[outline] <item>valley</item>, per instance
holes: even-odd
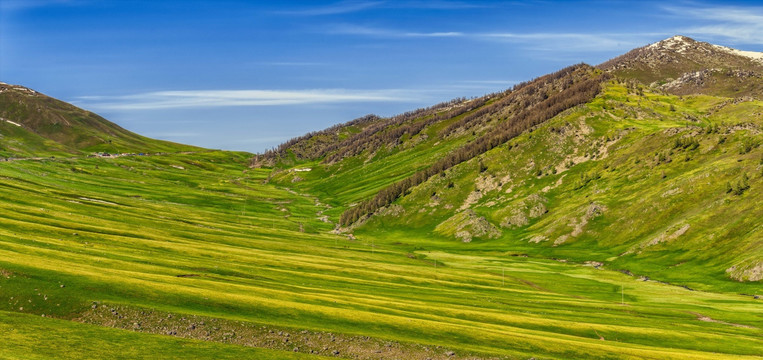
[[[314,199],[264,183],[267,171],[247,169],[245,156],[214,152],[186,156],[15,162],[3,168],[3,198],[17,200],[3,203],[2,259],[3,316],[33,322],[30,317],[70,319],[88,324],[77,327],[108,326],[127,329],[134,341],[155,341],[149,334],[215,341],[222,355],[231,349],[224,343],[246,344],[247,338],[235,338],[262,327],[298,338],[305,331],[351,342],[310,347],[310,340],[283,342],[284,336],[275,336],[276,344],[260,343],[260,347],[333,356],[333,352],[360,358],[385,358],[392,352],[414,346],[423,357],[444,358],[451,350],[457,358],[485,357],[512,358],[528,353],[551,357],[575,357],[614,352],[649,358],[714,358],[713,351],[743,357],[760,351],[760,306],[751,296],[732,293],[696,291],[631,276],[615,271],[504,252],[480,253],[454,242],[400,234],[375,238],[361,234],[354,240],[327,233],[333,226],[316,219],[322,209]],[[195,325],[199,330],[189,330],[189,323],[168,318],[201,318],[224,323],[231,327]],[[375,341],[348,338],[342,334],[379,339]]]
[[[645,75],[638,52],[619,67],[576,65],[483,98],[460,99],[390,118],[370,116],[301,137],[263,154],[210,150],[140,137],[101,118],[28,91],[1,93],[0,148],[0,178],[0,304],[1,358],[162,358],[366,359],[755,359],[763,352],[763,238],[761,234],[763,170],[763,101],[759,95],[760,74],[737,77],[733,71],[719,73],[723,81],[680,87],[658,72]],[[66,111],[82,120],[61,135],[27,110],[50,102],[59,127]],[[671,38],[643,51],[663,50],[663,58],[710,46],[687,38]],[[148,156],[96,157],[95,152],[161,154]],[[741,66],[758,72],[756,60],[732,57]]]

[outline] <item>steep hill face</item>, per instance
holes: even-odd
[[[388,190],[371,205],[366,202],[364,212],[369,213],[393,199],[407,188],[443,170],[480,154],[533,126],[570,107],[590,100],[600,88],[603,73],[587,65],[577,65],[517,86],[512,90],[468,100],[458,99],[445,106],[437,106],[382,120],[334,145],[328,153],[316,153],[299,163],[301,168],[275,172],[272,179],[280,183],[294,184],[305,191],[327,194],[327,203],[338,207],[366,200],[383,190]],[[282,163],[275,168],[287,170],[291,163]],[[291,146],[296,147],[311,139],[303,139]],[[299,171],[307,168],[313,169],[309,172]],[[357,213],[353,217],[365,215]],[[291,147],[284,151],[291,152]],[[276,153],[262,155],[271,156]]]
[[[677,36],[633,51],[594,68],[581,64],[499,93],[432,109],[407,118],[377,119],[374,125],[296,163],[281,163],[269,181],[316,195],[334,207],[326,212],[326,221],[338,221],[338,231],[350,231],[359,236],[418,236],[438,241],[454,241],[452,246],[490,254],[511,253],[595,264],[694,287],[734,287],[728,281],[757,282],[763,279],[763,242],[759,188],[763,185],[763,134],[763,104],[761,100],[760,56]]]
[[[412,111],[393,117],[384,119],[371,115],[293,139],[270,151],[266,152],[255,159],[256,165],[274,164],[299,160],[321,160],[325,163],[332,163],[366,152],[374,153],[382,149],[392,149],[418,136],[431,128],[442,127],[437,134],[437,138],[458,137],[467,131],[483,133],[520,112],[526,112],[545,101],[548,108],[548,98],[570,88],[582,81],[586,76],[597,72],[589,65],[576,65],[528,82],[517,85],[512,89],[478,98],[470,99],[460,98],[425,108]]]
[[[597,66],[618,76],[636,79],[647,85],[652,84],[672,93],[682,95],[699,93],[733,97],[744,96],[753,96],[759,99],[763,98],[763,52],[743,51],[699,41],[683,36],[678,35],[668,39],[636,49]]]
[[[133,133],[93,113],[22,86],[0,83],[0,156],[13,157],[59,154],[78,154],[105,151],[114,153],[192,150],[199,148],[151,139]]]
[[[501,146],[426,181],[355,229],[356,235],[383,233],[383,228],[405,229],[418,236],[457,241],[476,252],[500,253],[506,251],[622,269],[634,274],[701,288],[709,282],[720,287],[717,280],[760,281],[763,277],[763,235],[760,222],[763,212],[759,205],[763,200],[758,190],[763,186],[762,116],[763,102],[754,100],[738,101],[708,96],[689,96],[682,98],[652,92],[640,85],[614,81],[594,101],[559,116]]]

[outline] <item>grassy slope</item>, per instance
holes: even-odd
[[[481,105],[471,109],[470,100],[441,109],[435,114],[425,113],[405,125],[425,123],[435,116],[448,115],[452,108],[470,108],[467,112],[429,124],[419,133],[412,136],[405,134],[395,141],[387,141],[387,145],[375,150],[367,150],[358,155],[347,157],[336,163],[328,164],[320,160],[299,164],[299,168],[311,168],[311,172],[275,172],[270,181],[283,186],[291,186],[321,197],[323,201],[341,208],[328,211],[329,215],[337,215],[348,206],[372,197],[382,189],[427,167],[470,142],[477,140],[482,136],[499,130],[498,125],[510,117],[516,116],[523,107],[537,106],[550,96],[557,94],[567,87],[563,84],[596,77],[600,72],[590,67],[581,65],[567,68],[553,74],[530,81],[528,86],[518,88],[511,92],[490,95],[485,102],[477,101]],[[462,129],[443,134],[449,126],[471,115],[478,114],[484,110],[488,111],[478,116],[477,121],[472,121],[466,130]],[[391,133],[399,125],[392,125],[379,133]],[[292,171],[295,167],[289,163],[284,165]],[[497,103],[503,105],[497,109],[490,108]],[[540,93],[547,94],[541,98]]]
[[[211,343],[195,340],[162,337],[157,335],[130,332],[77,323],[68,321],[42,318],[38,316],[0,311],[0,330],[3,334],[3,338],[0,342],[4,346],[0,352],[0,359],[49,359],[53,358],[80,359],[125,359],[156,358],[158,354],[164,359],[208,358],[227,359],[253,358],[267,360],[319,358],[301,354],[294,354],[285,352]]]
[[[614,269],[627,269],[635,273],[692,287],[749,293],[761,292],[760,282],[742,283],[730,281],[726,269],[735,266],[741,271],[763,263],[763,245],[759,220],[763,216],[760,191],[763,160],[760,130],[763,121],[760,101],[733,103],[727,99],[707,96],[677,97],[648,93],[642,96],[622,84],[610,84],[605,93],[590,104],[558,117],[532,133],[522,135],[506,146],[491,151],[480,159],[488,169],[480,174],[477,159],[453,169],[446,176],[432,179],[398,202],[397,212],[374,219],[359,229],[358,234],[383,234],[391,228],[397,229],[393,236],[410,231],[424,237],[443,239],[451,250],[490,254],[508,250],[548,258],[556,257],[578,262],[599,261]],[[469,244],[459,243],[455,236],[459,230],[478,234],[488,221],[501,235],[492,238],[484,231]],[[726,182],[735,183],[748,174],[751,189],[740,195],[726,194]],[[471,198],[474,202],[466,206],[486,221],[476,225],[463,217],[450,218]],[[699,148],[673,148],[676,139],[690,137],[698,141]],[[705,133],[709,126],[718,126],[719,132]]]
[[[448,125],[479,109],[467,113],[430,126],[412,138],[406,138],[402,146],[382,149],[373,154],[363,154],[349,158],[334,164],[324,164],[316,161],[302,163],[295,168],[311,168],[310,172],[294,172],[286,171],[274,173],[271,181],[282,186],[288,186],[318,196],[327,203],[340,208],[329,210],[327,214],[338,216],[345,206],[373,196],[381,189],[395,182],[403,179],[428,166],[433,162],[461,146],[467,141],[478,136],[468,134],[443,141],[439,139],[439,132]]]
[[[71,156],[71,150],[62,145],[38,135],[22,127],[16,126],[4,121],[0,121],[0,158],[19,157],[46,156]]]
[[[653,282],[642,282],[621,273],[539,259],[508,256],[510,252],[489,251],[477,253],[459,243],[410,231],[361,236],[354,241],[326,233],[333,227],[316,219],[323,207],[316,205],[316,199],[264,183],[269,171],[246,169],[247,154],[211,152],[198,154],[96,159],[21,161],[0,164],[0,206],[4,215],[0,221],[0,310],[38,315],[31,317],[2,313],[0,326],[25,329],[1,340],[3,348],[14,349],[8,357],[26,357],[27,353],[42,356],[77,357],[66,348],[50,346],[36,351],[29,346],[39,338],[33,330],[42,327],[73,336],[71,345],[91,352],[93,348],[76,343],[76,338],[93,337],[110,342],[112,338],[161,353],[172,351],[178,339],[110,330],[93,335],[94,328],[38,317],[42,314],[65,319],[81,319],[94,301],[137,309],[146,308],[177,314],[197,315],[282,328],[362,335],[381,339],[442,346],[463,355],[469,353],[500,355],[515,358],[732,358],[763,353],[763,307],[749,296],[695,291]],[[222,357],[237,352],[228,345],[188,343],[205,349],[199,356]],[[699,321],[701,315],[720,322]]]
[[[0,84],[0,156],[5,158],[14,157],[63,156],[75,154],[89,154],[95,152],[121,153],[198,151],[203,149],[197,147],[152,139],[133,133],[93,113],[34,91],[16,86]],[[6,121],[11,121],[22,126],[14,125]]]

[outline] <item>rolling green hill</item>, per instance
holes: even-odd
[[[201,148],[147,138],[131,132],[91,112],[79,108],[22,86],[0,83],[0,157],[7,158],[58,155],[64,156],[88,154],[97,152],[122,153],[197,151]]]
[[[763,107],[759,82],[753,77],[739,77],[740,93],[728,87],[729,73],[758,72],[755,64],[729,50],[720,82],[674,82],[688,74],[714,70],[717,58],[704,59],[686,49],[706,46],[687,38],[672,38],[596,67],[578,64],[482,98],[458,99],[390,118],[368,116],[300,137],[263,154],[198,150],[136,136],[90,113],[19,87],[0,93],[0,147],[25,158],[0,162],[0,337],[0,359],[55,358],[462,359],[759,359],[763,351],[763,244],[760,188],[763,184]],[[151,156],[87,157],[92,151],[107,151],[108,138],[122,152],[153,148]],[[697,66],[664,70],[653,58],[692,59]],[[65,137],[46,129],[53,124],[60,130],[68,123]],[[45,105],[39,116],[30,110]]]

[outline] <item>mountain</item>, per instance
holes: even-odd
[[[126,153],[197,150],[200,148],[152,139],[135,134],[95,114],[23,86],[0,83],[0,157],[24,157],[57,154],[61,155],[86,154],[95,152]]]
[[[763,98],[763,52],[743,51],[699,41],[683,36],[679,35],[636,49],[599,65],[599,67],[615,75],[638,80],[646,85],[655,85],[671,93],[682,95],[699,93],[730,97],[753,96],[759,99]]]
[[[473,251],[490,253],[510,249],[535,256],[596,264],[695,287],[733,287],[727,280],[756,282],[763,279],[763,239],[759,222],[763,215],[760,192],[762,169],[763,82],[761,53],[745,52],[677,36],[629,52],[595,67],[582,64],[519,85],[507,91],[469,100],[459,100],[386,119],[374,119],[372,125],[316,152],[293,154],[314,136],[306,135],[258,157],[275,164],[270,181],[316,195],[335,208],[328,213],[339,218],[338,230],[371,236],[391,229],[460,242]],[[348,133],[348,126],[337,126],[322,133]]]

